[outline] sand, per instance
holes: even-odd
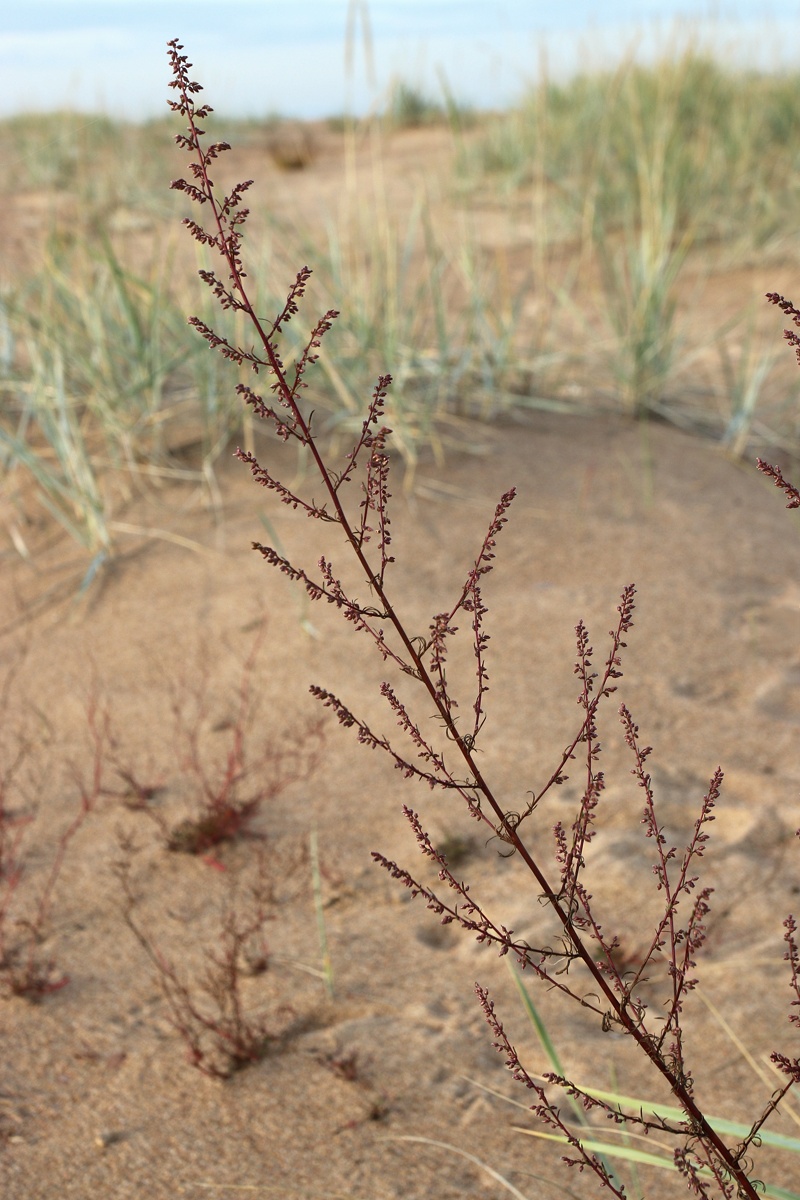
[[[85,704],[107,713],[114,745],[104,747],[100,793],[69,849],[55,889],[45,951],[69,982],[34,1004],[16,996],[0,1004],[0,1192],[7,1200],[264,1196],[367,1199],[507,1196],[491,1167],[529,1197],[597,1188],[558,1163],[558,1149],[518,1131],[537,1127],[492,1043],[473,991],[476,980],[487,986],[529,1072],[548,1068],[503,959],[437,918],[370,860],[373,849],[430,879],[401,811],[416,808],[434,839],[464,853],[458,869],[493,915],[532,941],[549,925],[519,857],[506,858],[456,803],[402,778],[384,754],[364,748],[308,695],[311,683],[330,688],[377,731],[403,742],[378,689],[388,670],[369,644],[324,603],[314,604],[249,548],[269,530],[290,558],[311,568],[321,546],[319,525],[280,505],[233,460],[221,472],[222,507],[215,516],[186,491],[166,489],[139,502],[129,519],[190,539],[194,550],[158,538],[136,542],[80,598],[74,593],[75,551],[58,539],[30,565],[6,554],[2,578],[0,672],[20,664],[3,716],[5,749],[27,737],[31,748],[12,798],[29,854],[18,900],[34,900],[96,764]],[[715,889],[698,992],[687,1012],[689,1054],[699,1097],[712,1113],[749,1123],[777,1083],[762,1059],[774,1049],[796,1054],[781,922],[797,903],[800,764],[800,545],[797,518],[749,464],[733,464],[708,443],[661,425],[535,415],[484,431],[484,454],[421,462],[410,489],[395,479],[392,596],[414,632],[455,599],[500,495],[513,484],[519,493],[485,589],[492,642],[482,768],[511,811],[546,779],[575,729],[574,625],[583,618],[601,658],[623,585],[637,584],[637,608],[619,693],[640,725],[667,834],[683,847],[714,768],[726,776],[702,876]],[[245,1003],[275,1035],[264,1058],[223,1082],[205,1077],[188,1062],[152,963],[124,921],[120,845],[125,842],[137,923],[195,990],[206,952],[220,951],[220,912],[245,893],[259,861],[267,884],[267,969],[242,980]],[[611,702],[601,722],[608,787],[586,869],[603,920],[633,956],[652,924],[657,898],[630,757]],[[212,783],[226,766],[244,664],[262,627],[247,723],[253,788],[265,795],[245,835],[199,856],[168,851],[158,822],[136,808],[118,768],[159,790],[148,802],[170,829],[197,808],[202,788],[175,716],[196,733]],[[585,1084],[665,1100],[654,1072],[594,1015],[527,981],[567,1070]],[[275,792],[280,752],[294,732],[309,756],[317,745],[306,729],[324,715],[324,741],[314,773]],[[532,817],[531,844],[549,865],[554,820],[569,819],[580,787],[576,776]],[[777,1185],[800,1186],[797,1159],[762,1148],[755,1173]],[[333,995],[325,991],[309,849],[315,831]],[[684,1188],[675,1174],[649,1172],[630,1194],[673,1195]],[[452,674],[468,708],[473,656],[467,640]],[[258,452],[294,471],[283,450],[260,438]],[[340,535],[333,533],[327,551],[348,578]],[[765,1078],[746,1063],[733,1038],[740,1038]],[[770,1127],[797,1133],[786,1116]],[[657,1013],[661,984],[647,991]],[[47,597],[62,575],[73,584]]]

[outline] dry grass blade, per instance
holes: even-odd
[[[477,1166],[517,1200],[528,1200],[525,1196],[505,1177],[488,1164],[466,1151],[451,1144],[424,1137],[408,1135],[399,1135],[386,1140],[423,1144],[446,1150],[463,1158]]]

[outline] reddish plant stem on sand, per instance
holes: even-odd
[[[255,686],[256,669],[268,626],[262,621],[242,667],[229,719],[212,724],[211,702],[219,703],[219,690],[210,679],[207,654],[198,653],[196,667],[186,676],[170,681],[173,737],[169,757],[179,768],[184,783],[196,797],[191,813],[174,825],[152,800],[165,788],[163,781],[149,783],[136,766],[123,757],[116,745],[112,760],[116,773],[126,786],[124,792],[107,790],[104,794],[122,798],[128,808],[143,813],[156,824],[168,850],[203,856],[222,843],[257,835],[251,826],[265,806],[290,786],[309,780],[320,762],[324,728],[322,717],[277,733],[274,721],[259,719],[258,690]],[[224,735],[224,745],[209,736],[209,726],[213,734]]]
[[[273,889],[265,854],[258,855],[256,874],[243,901],[236,894],[236,880],[231,880],[227,903],[222,910],[215,944],[204,949],[204,968],[193,975],[181,972],[164,952],[135,913],[138,900],[131,878],[132,842],[122,838],[123,858],[114,865],[124,893],[123,919],[151,961],[160,988],[169,1009],[170,1022],[185,1045],[189,1063],[210,1078],[225,1079],[246,1066],[261,1061],[279,1039],[266,1015],[246,1005],[243,992],[244,974],[260,974],[268,968],[269,954],[264,932],[270,917]],[[257,958],[248,953],[251,944],[258,947]]]
[[[15,838],[13,862],[5,863],[0,884],[4,884],[0,895],[0,981],[8,993],[34,1001],[65,986],[69,981],[69,976],[57,973],[55,961],[50,957],[42,957],[39,948],[48,926],[55,887],[61,875],[70,844],[93,811],[102,793],[102,779],[109,739],[108,711],[99,704],[96,681],[86,706],[86,712],[91,748],[91,767],[88,779],[75,765],[71,770],[79,793],[79,804],[76,813],[60,837],[32,916],[15,920],[18,934],[9,937],[6,928],[10,919],[14,902],[25,880],[25,865],[21,855],[21,838]]]

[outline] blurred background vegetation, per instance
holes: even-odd
[[[796,365],[780,339],[781,317],[762,300],[767,289],[791,293],[800,267],[800,74],[767,75],[726,68],[691,50],[646,68],[630,61],[614,71],[536,85],[508,112],[476,113],[397,80],[381,114],[315,123],[213,119],[208,132],[234,144],[216,172],[222,185],[254,177],[246,253],[261,312],[275,315],[299,266],[312,265],[315,282],[302,313],[286,329],[296,352],[320,312],[335,307],[342,315],[328,337],[309,392],[321,431],[341,443],[357,424],[378,373],[392,372],[390,413],[395,449],[410,470],[422,458],[480,447],[482,422],[527,419],[538,408],[578,414],[616,411],[636,420],[663,419],[713,439],[735,458],[768,447],[798,453],[800,434]],[[168,190],[169,179],[186,172],[185,157],[172,144],[178,123],[166,119],[137,125],[65,112],[0,121],[0,182],[8,242],[0,277],[0,517],[16,553],[33,555],[52,517],[84,548],[93,571],[132,528],[122,518],[130,501],[170,480],[186,480],[218,504],[217,470],[222,453],[260,437],[235,397],[236,373],[185,324],[189,312],[237,334],[197,283],[195,247],[179,228],[184,200]]]

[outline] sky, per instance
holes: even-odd
[[[165,42],[179,36],[217,109],[232,115],[259,116],[275,113],[309,118],[380,107],[395,79],[401,78],[435,97],[442,97],[442,79],[456,99],[489,109],[512,103],[535,77],[544,52],[550,75],[565,75],[618,61],[634,44],[642,57],[651,57],[691,36],[721,55],[765,69],[800,64],[800,4],[775,0],[134,0],[34,0],[14,5],[7,0],[0,13],[0,116],[23,111],[69,108],[139,119],[164,112],[167,78]]]

